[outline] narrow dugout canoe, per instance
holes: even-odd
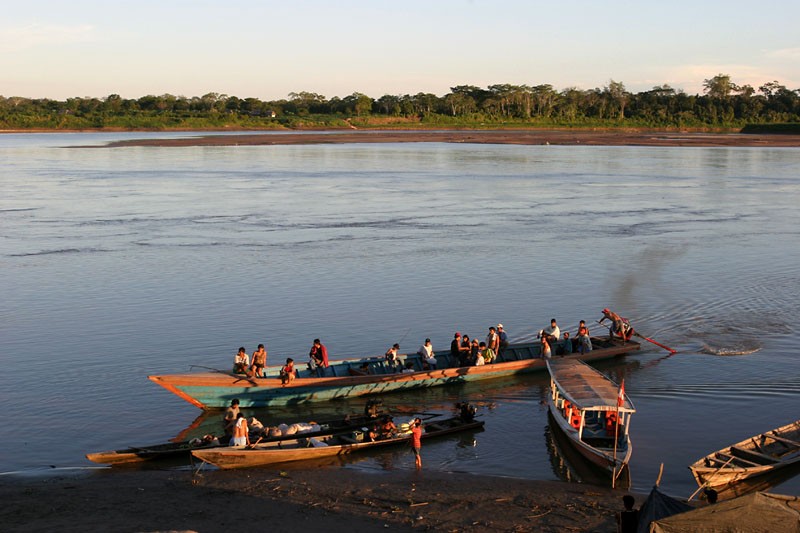
[[[411,364],[412,372],[398,372],[387,364],[383,357],[354,358],[331,362],[323,377],[315,377],[307,370],[299,371],[297,379],[286,385],[281,383],[278,366],[266,367],[266,378],[254,378],[222,372],[198,372],[164,375],[152,375],[147,378],[200,409],[225,408],[233,398],[239,398],[241,407],[263,407],[325,401],[420,388],[457,384],[545,370],[545,361],[541,356],[541,347],[538,342],[511,344],[495,363],[479,366],[462,366],[446,351],[436,351],[437,370],[424,370],[421,358],[416,354],[400,355],[402,362]],[[584,353],[570,353],[563,358],[593,361],[618,357],[641,348],[638,342],[592,337],[594,350]],[[351,375],[367,363],[369,375]],[[564,341],[559,341],[552,348],[556,354]]]
[[[410,431],[398,433],[395,437],[381,440],[369,441],[365,433],[355,432],[349,435],[339,434],[316,438],[305,438],[279,444],[273,443],[265,445],[259,444],[250,449],[243,447],[233,447],[199,450],[194,450],[191,455],[205,462],[223,469],[238,469],[352,454],[368,450],[404,444],[409,446],[411,438]],[[472,419],[463,420],[460,416],[424,423],[422,439],[428,439],[460,432],[482,428],[485,422]]]

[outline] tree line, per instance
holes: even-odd
[[[766,83],[758,88],[735,84],[729,75],[719,74],[704,81],[703,95],[691,95],[665,84],[639,93],[628,92],[623,83],[612,80],[604,87],[587,90],[571,87],[558,91],[548,84],[531,86],[527,85],[497,84],[482,88],[470,85],[451,87],[450,92],[443,96],[427,93],[382,96],[376,99],[357,92],[343,98],[329,98],[313,92],[290,93],[286,99],[270,101],[212,93],[190,98],[168,94],[129,99],[113,94],[103,98],[70,98],[64,101],[0,96],[0,129],[77,129],[108,128],[201,129],[233,127],[259,129],[370,126],[374,127],[447,126],[495,127],[580,126],[664,128],[739,128],[751,124],[784,124],[788,130],[796,131],[800,121],[800,89],[790,89],[776,81]]]

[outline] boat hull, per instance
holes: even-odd
[[[197,407],[204,409],[226,408],[234,398],[239,399],[241,407],[264,407],[326,401],[439,386],[460,384],[545,370],[545,360],[537,355],[538,347],[532,343],[512,345],[507,349],[505,361],[482,366],[452,367],[426,371],[422,370],[409,373],[382,373],[362,376],[300,377],[283,386],[278,377],[254,378],[217,372],[211,372],[148,376],[150,380]],[[639,343],[631,342],[623,344],[618,341],[587,353],[566,355],[564,359],[575,358],[586,361],[593,361],[617,357],[640,348]],[[355,365],[363,361],[380,362],[375,358],[345,360],[334,365]],[[437,358],[447,361],[444,354],[437,353]]]
[[[410,445],[411,433],[395,438],[370,442],[355,442],[315,447],[304,443],[302,439],[293,445],[286,444],[282,448],[271,445],[267,448],[221,448],[193,451],[192,456],[221,469],[238,469],[301,461],[308,461],[331,457],[348,455],[369,450],[405,444]],[[422,439],[428,439],[469,430],[478,430],[484,425],[483,421],[462,422],[454,419],[440,422],[440,428],[423,434]],[[341,442],[341,436],[332,436],[330,442],[335,443]],[[436,427],[437,422],[431,422],[427,427]]]
[[[800,420],[751,437],[701,458],[689,467],[696,481],[700,487],[712,488],[721,491],[741,482],[773,474],[793,465],[800,465]]]

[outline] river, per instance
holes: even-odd
[[[0,472],[37,472],[90,465],[84,452],[167,441],[191,425],[200,412],[147,380],[146,375],[187,371],[191,365],[228,368],[238,347],[266,343],[271,364],[290,356],[304,360],[313,339],[322,338],[333,358],[381,354],[394,342],[412,352],[429,336],[437,349],[446,348],[455,331],[483,338],[489,326],[502,322],[513,341],[529,340],[554,317],[572,333],[582,318],[599,334],[600,310],[607,306],[630,318],[640,332],[679,351],[674,355],[647,343],[640,352],[598,367],[624,385],[638,410],[631,425],[633,489],[648,491],[664,462],[663,489],[686,497],[696,488],[686,465],[720,447],[800,418],[800,349],[796,340],[800,285],[800,151],[795,148],[676,148],[479,145],[430,143],[268,146],[79,148],[121,139],[195,134],[85,134],[0,135],[0,340],[2,424],[9,431],[0,452]],[[384,397],[388,408],[444,409],[459,399],[478,403],[487,425],[482,433],[425,445],[426,468],[540,479],[559,479],[543,403],[548,377],[541,375]],[[370,470],[412,467],[411,454],[389,451],[345,466]],[[360,409],[361,402],[341,402],[260,415],[316,417]],[[800,495],[800,478],[776,487],[777,492]]]

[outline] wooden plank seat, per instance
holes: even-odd
[[[715,460],[717,460],[724,464],[725,462],[729,461],[732,463],[744,463],[750,466],[762,466],[757,463],[735,456],[720,452],[715,453]]]
[[[778,435],[772,432],[769,432],[761,436],[767,437],[766,438],[775,440],[784,444],[790,445],[791,446],[800,448],[800,442],[794,441]]]
[[[780,462],[778,459],[769,455],[759,452],[745,448],[741,448],[737,446],[733,446],[731,449],[736,455],[736,457],[740,457],[743,455],[754,459],[758,461],[758,462],[763,461],[768,464],[772,464]]]

